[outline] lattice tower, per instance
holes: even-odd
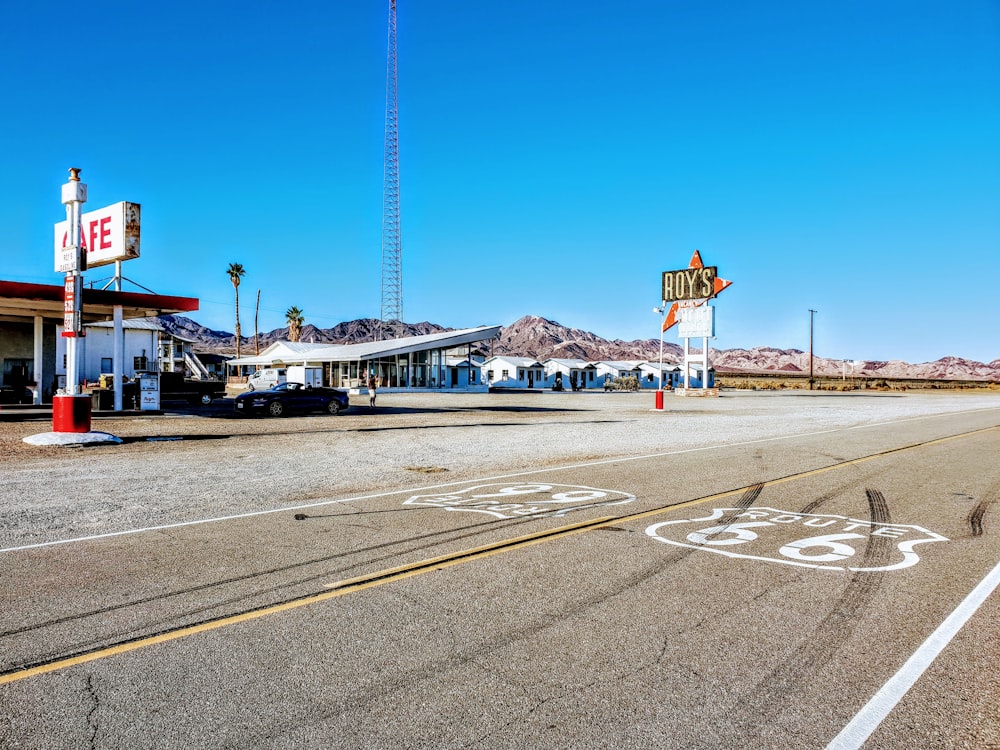
[[[389,6],[386,93],[382,243],[381,311],[379,338],[383,339],[399,337],[403,334],[401,246],[399,190],[397,68],[396,0],[390,0]]]

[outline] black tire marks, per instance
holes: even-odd
[[[781,724],[781,714],[789,696],[822,679],[825,667],[858,625],[864,613],[874,601],[883,582],[884,572],[853,572],[842,593],[833,603],[824,617],[767,676],[746,692],[730,712],[730,716],[738,717],[720,739],[725,746],[759,746],[773,735],[775,724]],[[892,539],[870,535],[862,556],[861,567],[878,567],[889,563],[894,543]],[[884,495],[876,489],[866,489],[870,526],[874,529],[877,524],[891,524],[889,505]]]
[[[977,537],[982,536],[984,532],[984,518],[987,512],[995,502],[993,499],[987,499],[979,502],[967,516],[967,521],[970,527],[972,536]]]

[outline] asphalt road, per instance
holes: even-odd
[[[17,455],[2,474],[6,499],[70,493],[65,466],[86,467],[99,490],[81,492],[80,513],[53,512],[6,531],[0,556],[4,605],[0,620],[0,748],[1000,748],[1000,594],[993,590],[999,575],[1000,403],[884,419],[862,400],[725,399],[661,416],[634,401],[560,401],[561,408],[508,412],[399,409],[380,418],[399,454],[388,460],[380,443],[356,444],[353,460],[406,468],[319,488],[307,482],[277,494],[261,491],[262,477],[249,470],[225,502],[192,515],[163,466],[182,471],[193,456],[183,444],[135,442],[105,453]],[[367,430],[369,415],[308,417],[281,422],[285,455],[267,432],[197,442],[199,467],[236,481],[222,460],[266,444],[270,470],[339,446],[324,430]],[[99,515],[98,495],[113,495],[110,464],[154,464],[165,494],[125,524]],[[767,430],[686,440],[682,419],[734,423],[750,414]],[[541,450],[530,435],[539,425],[559,423],[579,439],[582,456]],[[491,455],[478,435],[490,421],[531,454]],[[673,419],[674,438],[646,439],[665,418]],[[830,424],[817,425],[824,409],[848,410]],[[189,431],[188,440],[218,429],[216,420]],[[634,432],[633,445],[623,449],[618,427]],[[465,458],[469,444],[478,445],[479,463]],[[430,426],[437,430],[432,448],[421,442]],[[138,434],[169,428],[144,423]]]

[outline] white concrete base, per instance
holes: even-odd
[[[701,388],[687,388],[679,387],[674,389],[674,393],[679,396],[698,397],[704,396],[719,397],[719,388],[717,387],[705,389]]]
[[[124,441],[110,433],[90,431],[85,433],[55,432],[42,433],[23,438],[23,442],[37,446],[70,446],[93,445],[120,444]]]

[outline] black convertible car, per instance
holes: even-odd
[[[276,417],[293,412],[325,411],[330,414],[337,414],[349,407],[349,398],[347,392],[331,388],[317,387],[308,387],[298,383],[286,382],[267,390],[253,391],[238,395],[235,399],[235,410],[237,414],[248,414],[260,413]]]

